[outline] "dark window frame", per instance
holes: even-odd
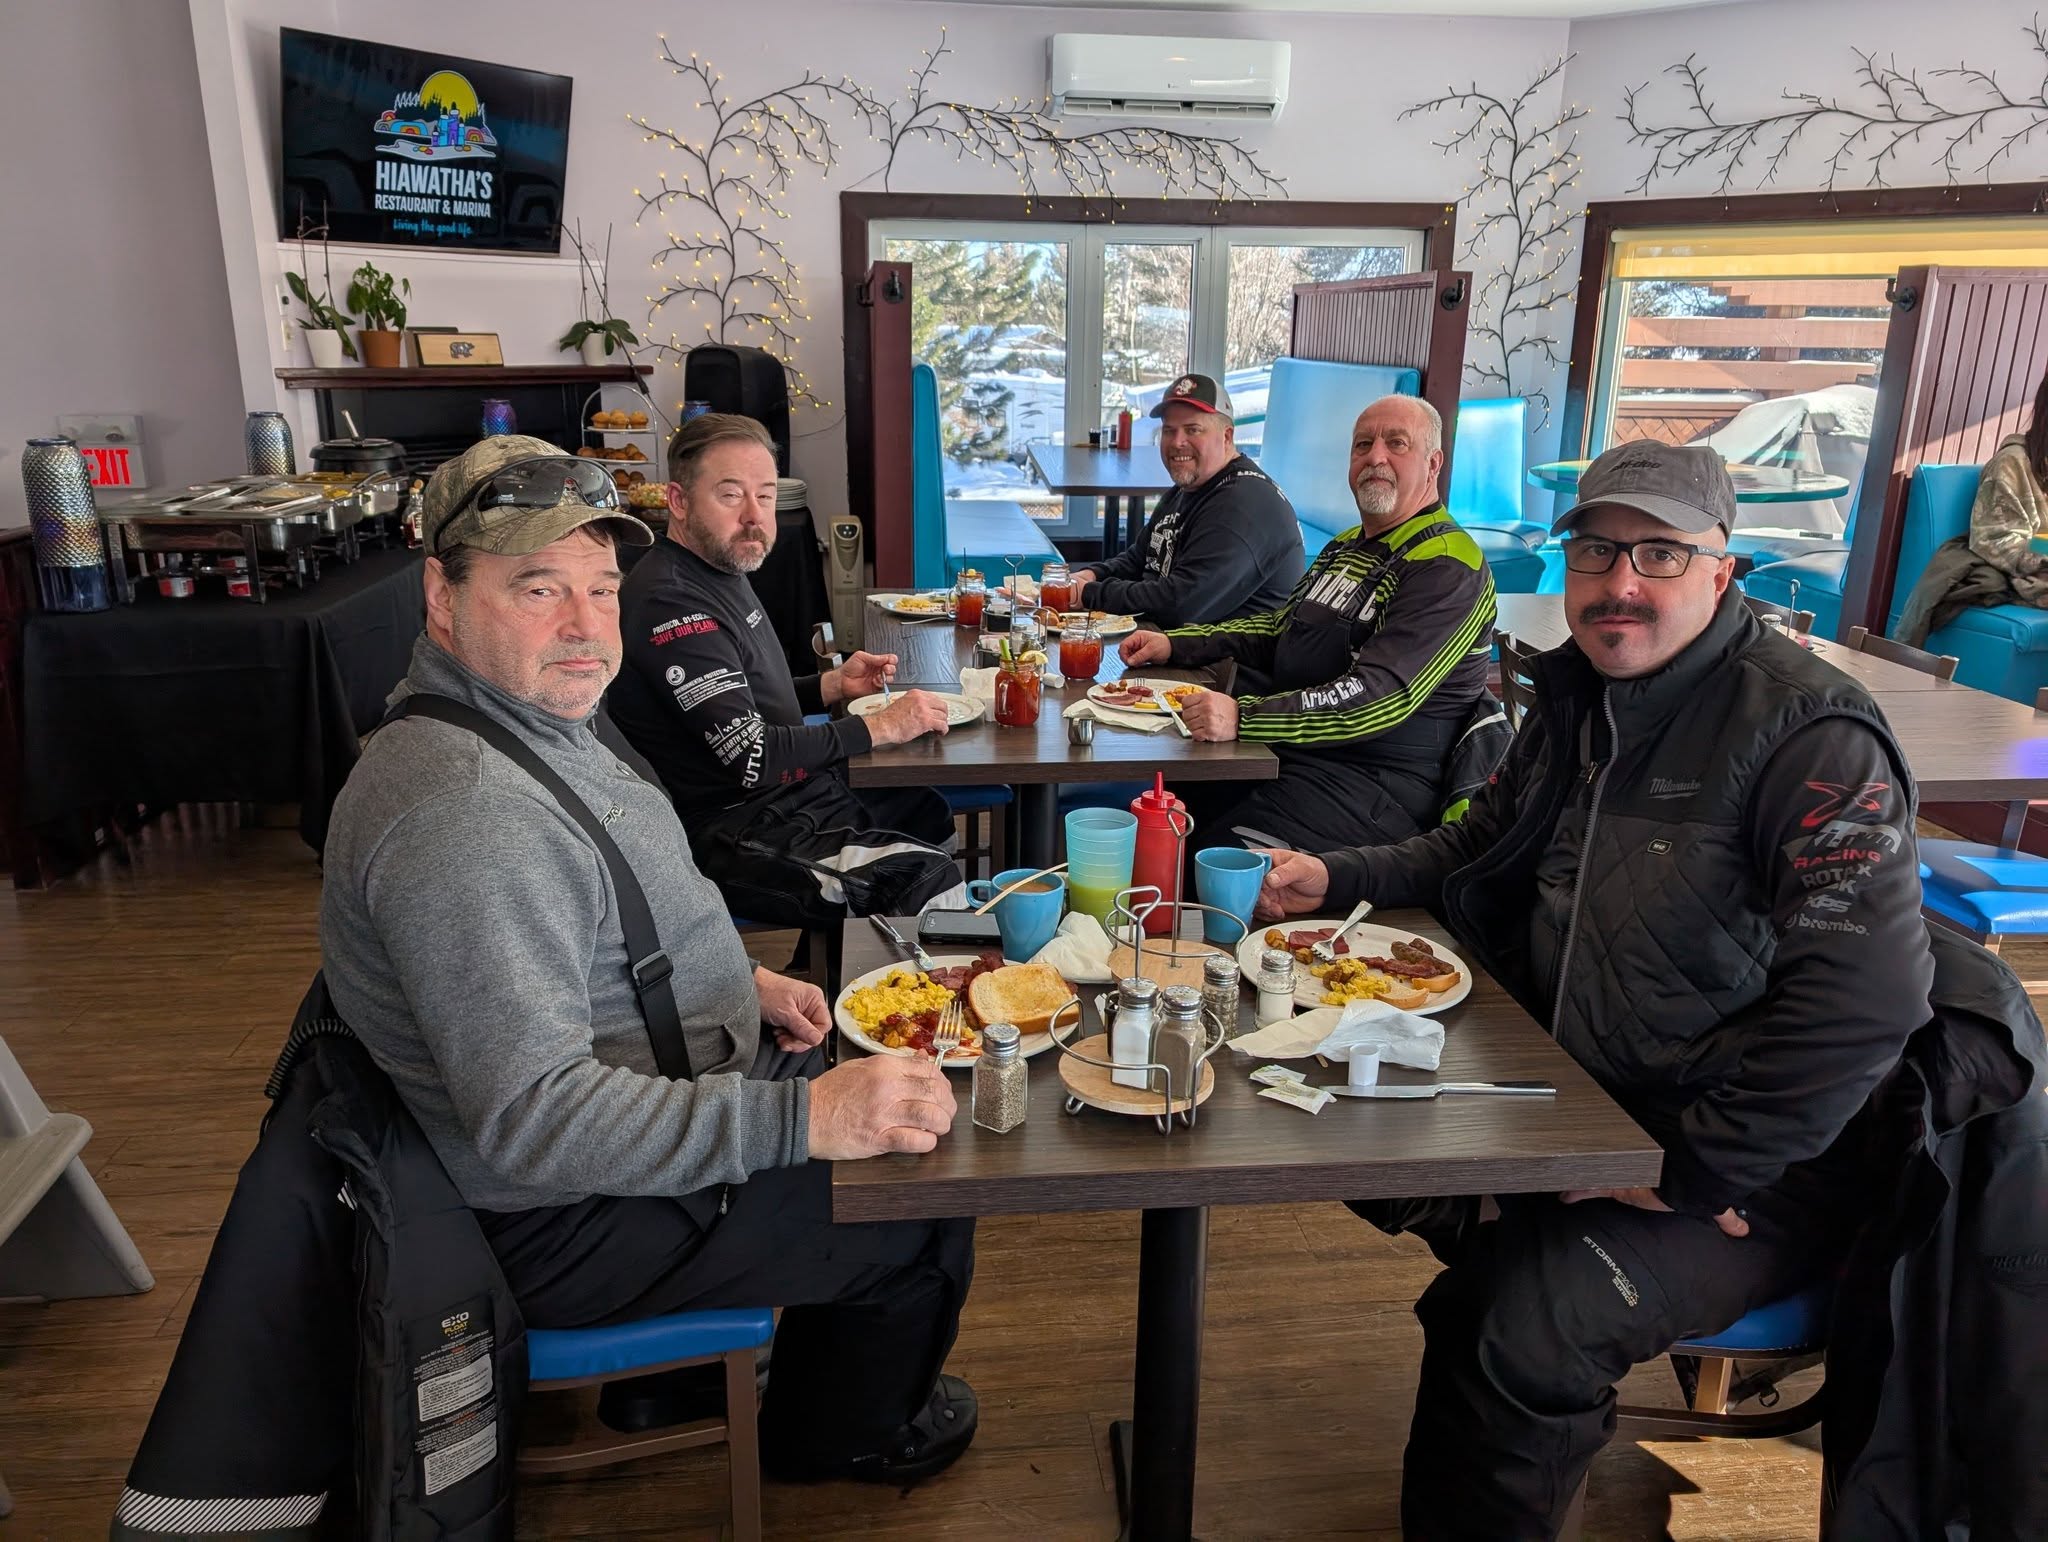
[[[1863,219],[1941,218],[1992,215],[2039,215],[2048,211],[2048,180],[1984,185],[1862,189],[1851,192],[1805,192],[1600,201],[1588,203],[1583,226],[1581,266],[1574,311],[1558,455],[1566,460],[1589,455],[1590,389],[1598,352],[1612,238],[1617,231],[1695,225],[1807,225],[1832,217]]]

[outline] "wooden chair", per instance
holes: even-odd
[[[556,1444],[523,1446],[516,1462],[521,1476],[575,1472],[695,1446],[725,1444],[729,1454],[732,1536],[739,1542],[760,1542],[762,1533],[757,1415],[756,1351],[773,1338],[773,1312],[763,1309],[695,1311],[587,1330],[528,1330],[529,1390],[537,1394],[562,1392],[699,1365],[723,1363],[726,1407],[723,1416],[629,1434],[578,1423],[573,1438]]]
[[[1517,731],[1534,704],[1534,686],[1531,663],[1540,650],[1521,642],[1509,634],[1496,629],[1494,636],[1500,663],[1501,698],[1511,727]]]
[[[1872,633],[1865,626],[1851,626],[1843,646],[1934,677],[1945,682],[1952,681],[1959,663],[1957,656],[1939,655]]]
[[[1782,622],[1790,626],[1791,630],[1800,635],[1810,635],[1816,616],[1814,611],[1792,610],[1752,596],[1744,592],[1743,599],[1750,612],[1762,620]]]

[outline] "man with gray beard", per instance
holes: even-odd
[[[1342,844],[1360,846],[1401,840],[1436,825],[1446,802],[1446,772],[1454,749],[1484,700],[1495,604],[1492,580],[1477,544],[1445,513],[1438,491],[1442,428],[1436,409],[1420,398],[1395,395],[1370,404],[1354,425],[1348,474],[1362,518],[1321,553],[1285,603],[1272,610],[1210,625],[1132,634],[1120,648],[1126,665],[1196,666],[1233,659],[1270,684],[1262,694],[1237,696],[1212,691],[1184,703],[1182,716],[1197,739],[1267,742],[1281,760],[1280,776],[1241,798],[1226,783],[1194,793],[1199,844],[1321,850],[1342,830]]]
[[[769,619],[745,575],[759,569],[774,541],[777,473],[772,440],[760,423],[737,415],[703,414],[679,430],[669,447],[669,520],[663,537],[626,578],[620,599],[625,665],[606,697],[611,718],[652,766],[676,804],[700,868],[717,883],[734,912],[756,921],[792,926],[828,925],[845,915],[912,911],[959,888],[958,870],[943,849],[955,835],[944,799],[926,788],[852,789],[844,762],[866,750],[948,730],[944,702],[929,692],[907,689],[876,714],[806,721],[838,704],[878,693],[897,668],[895,656],[857,652],[835,670],[794,679]]]

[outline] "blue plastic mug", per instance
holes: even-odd
[[[1026,963],[1056,935],[1065,906],[1065,881],[1058,873],[1038,876],[1033,885],[1005,897],[993,907],[1006,960]],[[966,886],[970,904],[979,907],[1009,885],[1034,876],[1037,870],[1029,867],[1007,870],[990,879],[976,879]]]
[[[1209,943],[1228,946],[1237,944],[1249,930],[1252,912],[1272,860],[1266,854],[1237,848],[1217,848],[1198,852],[1195,857],[1197,894],[1202,903],[1230,913],[1228,917],[1209,912],[1204,913],[1204,937]],[[1234,929],[1229,918],[1237,918]]]

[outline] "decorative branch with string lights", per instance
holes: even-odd
[[[761,347],[782,359],[793,397],[823,408],[794,359],[801,325],[809,321],[796,268],[770,223],[789,218],[780,205],[796,173],[807,166],[829,174],[840,152],[825,110],[839,104],[866,118],[872,98],[849,79],[828,80],[807,70],[800,79],[737,104],[719,89],[724,77],[694,52],[682,60],[662,36],[660,58],[702,95],[694,108],[712,114],[706,129],[693,136],[675,128],[656,127],[646,116],[627,115],[648,141],[662,145],[685,162],[678,181],[664,167],[656,191],[633,190],[641,205],[635,225],[655,217],[666,239],[650,263],[662,275],[657,291],[647,296],[650,328],[675,304],[688,310],[692,336],[686,341],[679,326],[649,344],[652,352],[677,364],[699,342],[742,343]],[[687,236],[677,228],[686,212],[693,227]]]
[[[1717,192],[1726,195],[1754,173],[1756,188],[1776,182],[1792,154],[1809,133],[1832,127],[1841,136],[1825,162],[1824,193],[1834,193],[1844,177],[1862,170],[1867,188],[1887,187],[1886,172],[1903,164],[1908,150],[1940,148],[1936,163],[1951,187],[1966,175],[1986,178],[2038,136],[2048,140],[2048,77],[2031,96],[2015,96],[1991,71],[1964,64],[1922,71],[1900,68],[1894,55],[1880,63],[1875,54],[1853,49],[1858,61],[1856,92],[1848,98],[1785,90],[1785,110],[1744,118],[1724,119],[1707,93],[1704,68],[1691,56],[1664,71],[1683,81],[1684,113],[1671,122],[1650,119],[1642,97],[1649,84],[1625,92],[1621,120],[1628,126],[1630,142],[1650,147],[1652,160],[1630,190],[1645,193],[1657,180],[1676,178],[1703,166],[1718,172]],[[2048,76],[2048,34],[2038,16],[2024,27],[2033,67]]]
[[[924,64],[914,70],[906,102],[888,102],[869,94],[860,106],[875,136],[885,146],[886,158],[878,173],[886,190],[903,149],[920,142],[951,151],[957,161],[972,157],[1013,175],[1026,200],[1047,196],[1048,189],[1087,200],[1111,199],[1132,190],[1116,182],[1120,170],[1152,183],[1146,195],[1203,197],[1219,203],[1262,197],[1285,197],[1285,181],[1235,140],[1154,127],[1115,127],[1065,134],[1049,111],[1050,99],[1012,98],[1008,105],[984,106],[938,97],[934,87],[941,60],[951,52],[943,27],[937,49],[923,49]]]
[[[1467,357],[1466,374],[1474,382],[1496,385],[1507,394],[1522,394],[1541,409],[1540,428],[1550,420],[1549,392],[1535,385],[1518,392],[1514,381],[1518,361],[1526,354],[1553,366],[1561,362],[1555,307],[1573,298],[1574,282],[1566,273],[1573,254],[1572,228],[1584,212],[1571,197],[1582,165],[1573,125],[1588,116],[1587,109],[1572,103],[1546,119],[1534,111],[1534,100],[1561,75],[1572,56],[1566,54],[1543,70],[1511,100],[1481,91],[1476,83],[1412,105],[1399,118],[1442,112],[1467,114],[1462,126],[1436,146],[1448,156],[1477,150],[1478,173],[1461,198],[1478,216],[1463,241],[1462,259],[1481,267],[1479,259],[1505,247],[1499,261],[1490,261],[1472,299],[1470,331],[1476,345]]]

